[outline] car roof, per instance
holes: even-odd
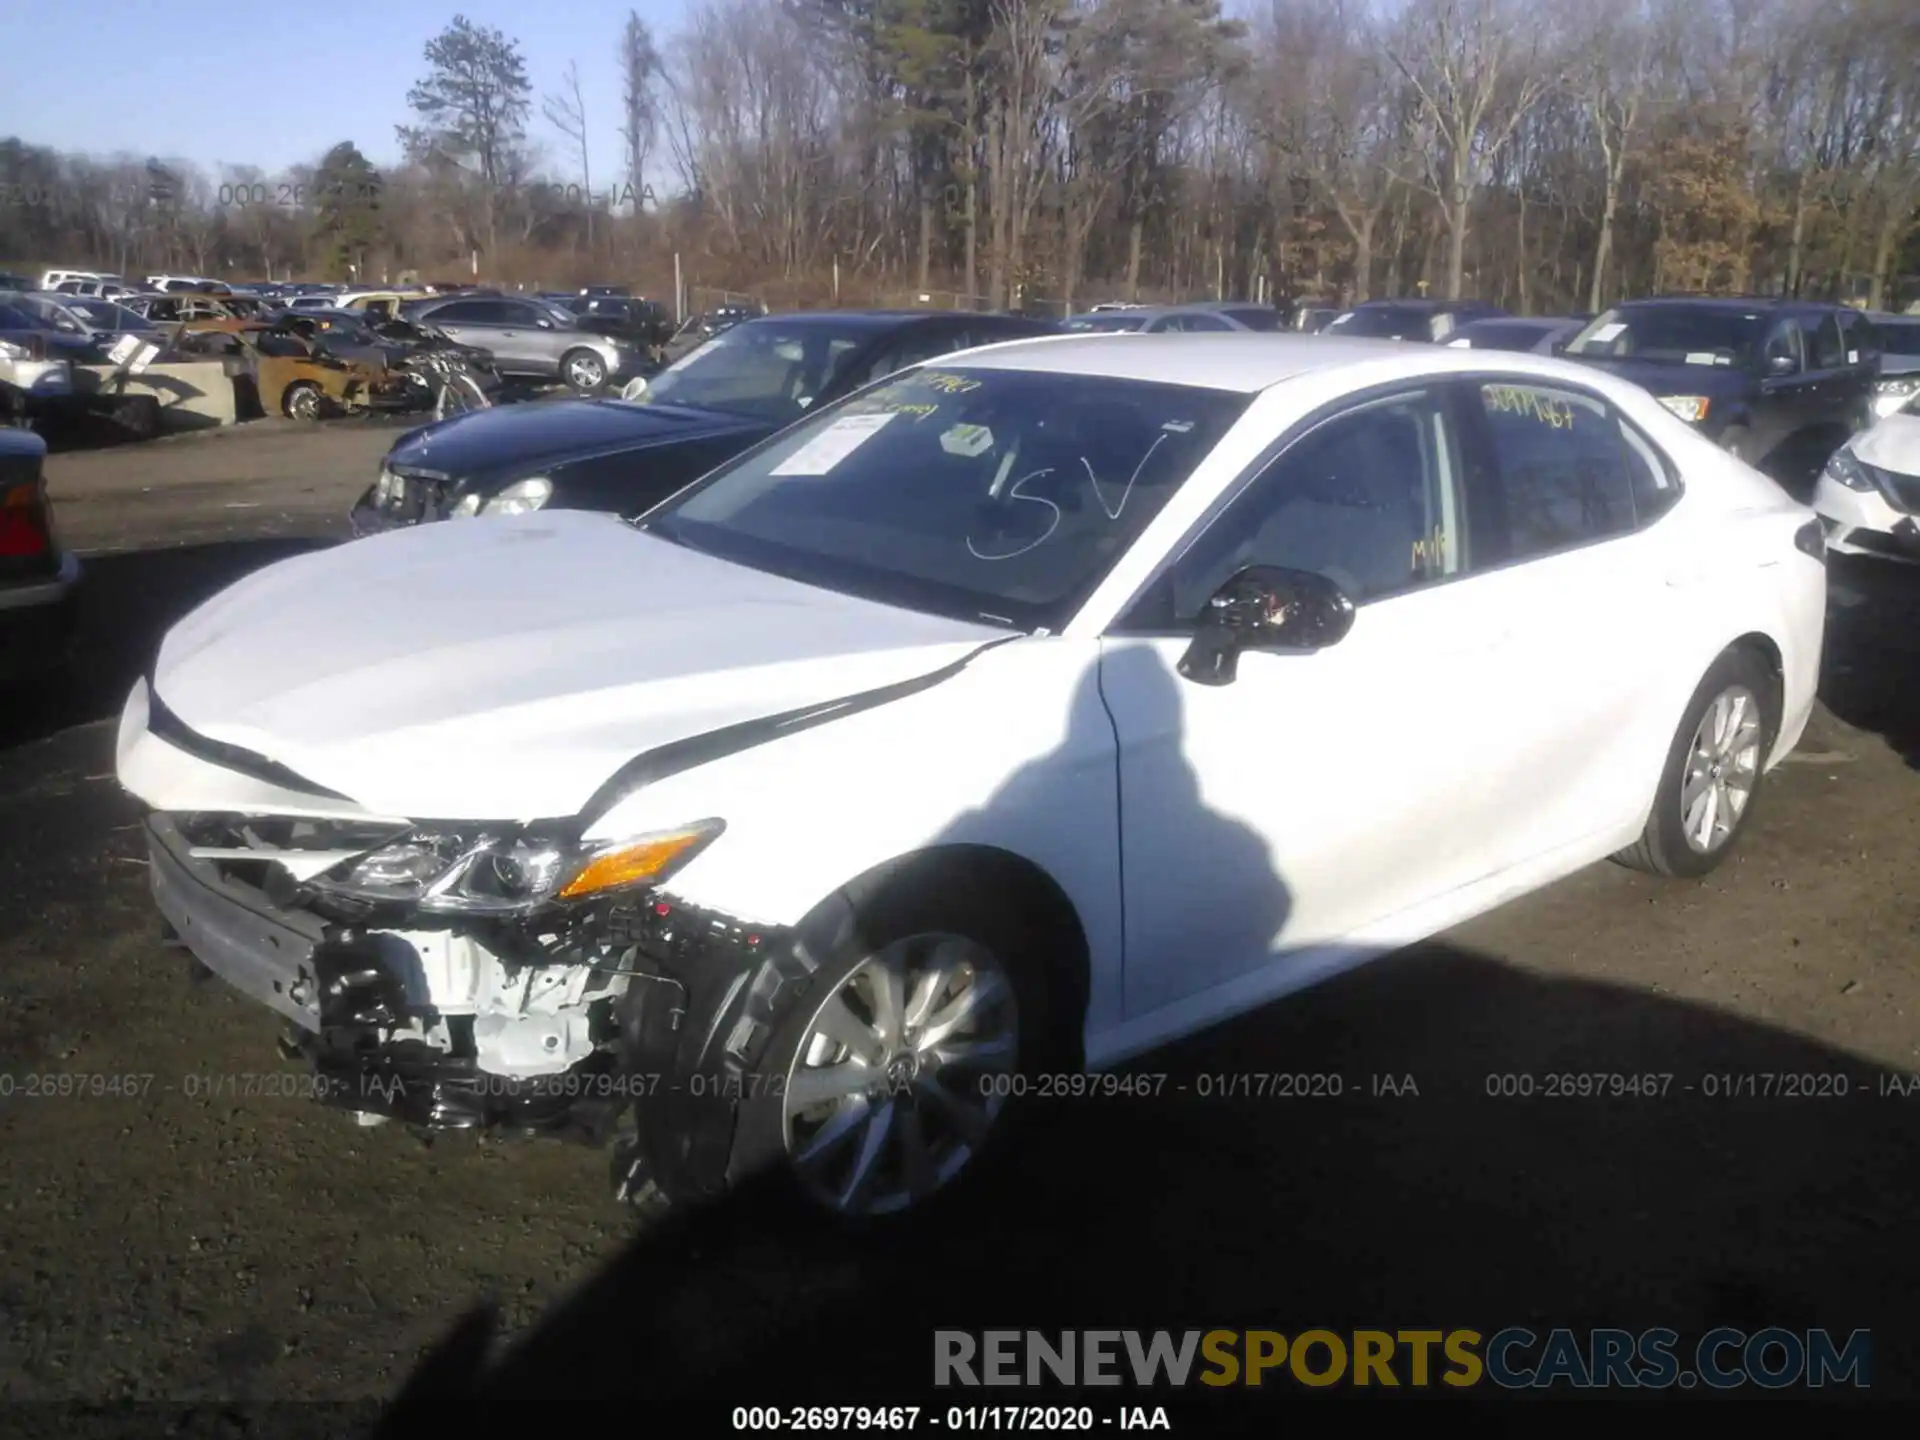
[[[1484,368],[1488,361],[1471,352],[1383,339],[1296,334],[1284,332],[1079,333],[1012,340],[940,360],[942,368],[1018,370],[1161,382],[1178,375],[1179,383],[1250,395],[1302,374],[1393,359],[1418,362],[1410,374],[1432,370]],[[1526,356],[1501,357],[1501,365],[1525,365]]]
[[[1517,327],[1545,330],[1578,325],[1586,323],[1569,317],[1552,317],[1493,315],[1471,321],[1458,327],[1452,334],[1457,335],[1469,330],[1505,328],[1509,329]]]

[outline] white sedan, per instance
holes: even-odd
[[[1920,562],[1920,394],[1901,409],[1885,416],[1837,450],[1827,463],[1817,483],[1812,503],[1827,528],[1829,546],[1837,553],[1874,556]]]
[[[298,1027],[332,1098],[370,1120],[560,1126],[610,1138],[623,1194],[648,1205],[712,1192],[770,1165],[844,1217],[905,1211],[970,1170],[1014,1099],[1070,1066],[1098,1070],[1457,923],[1609,856],[1664,875],[1701,876],[1724,859],[1750,821],[1766,773],[1799,739],[1814,703],[1827,579],[1814,515],[1629,384],[1550,358],[1317,336],[1052,337],[973,350],[894,375],[734,458],[636,522],[567,511],[417,528],[279,563],[240,582],[174,627],[123,712],[117,773],[148,806],[153,893],[170,926],[206,965]]]

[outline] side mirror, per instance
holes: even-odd
[[[1194,639],[1176,667],[1181,676],[1196,683],[1216,686],[1233,683],[1237,676],[1237,660],[1243,649],[1315,651],[1339,642],[1351,629],[1356,612],[1352,601],[1331,579],[1313,572],[1266,566],[1252,566],[1239,571],[1210,598],[1199,620]]]
[[[1766,373],[1772,377],[1783,377],[1798,373],[1798,365],[1791,355],[1768,355],[1766,362]]]
[[[537,327],[546,330],[551,330],[553,327],[553,322],[546,319],[540,319],[536,321]]]
[[[1562,337],[1554,340],[1551,345],[1551,353],[1556,356],[1563,356],[1567,353],[1570,339]]]

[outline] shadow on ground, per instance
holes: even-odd
[[[0,713],[0,748],[27,742],[68,727],[117,715],[135,679],[144,673],[167,629],[206,599],[264,565],[320,547],[322,541],[286,539],[260,539],[86,556],[79,628],[69,672],[39,683]]]
[[[1909,765],[1920,769],[1920,568],[1889,561],[1838,556],[1830,557],[1830,610],[1820,694],[1830,710],[1851,725],[1883,735]]]
[[[932,1389],[935,1329],[1439,1328],[1670,1327],[1693,1339],[1714,1325],[1873,1330],[1873,1399],[1912,1399],[1920,1336],[1907,1300],[1920,1276],[1920,1251],[1904,1241],[1920,1176],[1920,1099],[1887,1095],[1873,1066],[1795,1035],[1661,997],[1602,985],[1542,980],[1465,950],[1432,944],[1401,954],[1143,1062],[1142,1073],[1167,1076],[1157,1096],[1053,1102],[1017,1163],[922,1223],[869,1238],[799,1227],[774,1181],[637,1239],[624,1256],[490,1364],[485,1307],[424,1364],[389,1416],[394,1435],[453,1405],[473,1407],[461,1423],[556,1395],[644,1415],[706,1416],[699,1433],[725,1425],[735,1404],[1006,1403],[1047,1399],[1028,1391]],[[1107,1391],[1106,1401],[1166,1403],[1180,1433],[1206,1433],[1311,1394],[1280,1374],[1260,1390]],[[1665,1075],[1663,1094],[1607,1099],[1493,1097],[1501,1075],[1547,1072]],[[1201,1098],[1202,1075],[1340,1075],[1345,1094],[1321,1099]],[[1743,1083],[1709,1076],[1825,1076],[1826,1098],[1708,1095]],[[1419,1093],[1374,1095],[1376,1074]],[[1840,1388],[1821,1398],[1861,1402],[1861,1392]]]

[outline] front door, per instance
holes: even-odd
[[[1443,386],[1378,399],[1327,420],[1286,448],[1161,575],[1103,643],[1100,686],[1118,735],[1123,848],[1127,1014],[1137,1017],[1221,986],[1283,988],[1273,967],[1312,965],[1343,941],[1367,945],[1418,907],[1489,873],[1510,848],[1504,830],[1513,822],[1488,797],[1485,779],[1511,744],[1528,683],[1506,654],[1512,619],[1470,574],[1477,520],[1467,510],[1462,453]],[[1359,607],[1350,635],[1319,653],[1245,653],[1233,683],[1208,687],[1179,677],[1176,668],[1206,599],[1230,576],[1252,563],[1312,570],[1334,579]]]

